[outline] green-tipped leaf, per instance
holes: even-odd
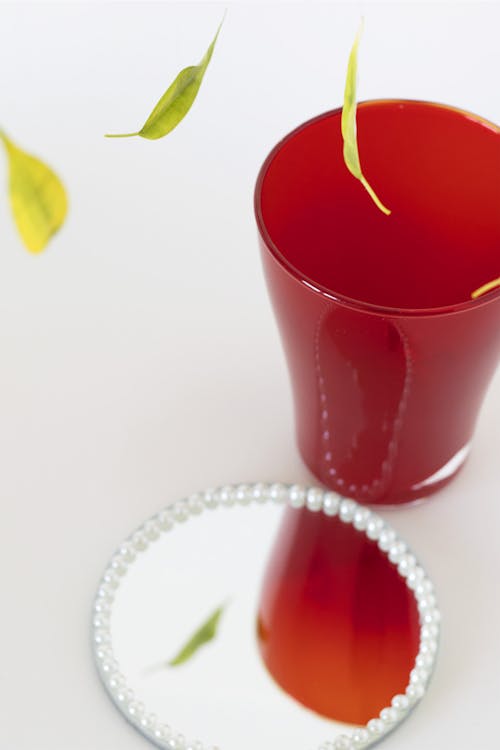
[[[168,662],[168,666],[173,667],[181,665],[187,661],[203,646],[215,638],[220,620],[224,610],[223,605],[216,610],[205,622],[189,639],[183,647],[179,651],[174,658]]]
[[[364,176],[361,168],[357,140],[356,112],[357,106],[357,68],[358,50],[363,28],[363,20],[359,28],[349,57],[344,96],[344,101],[341,122],[341,127],[344,144],[343,152],[345,164],[349,170],[363,185],[379,209],[388,216],[391,212],[380,200],[373,189]]]
[[[37,158],[23,151],[10,140],[3,132],[0,136],[6,150],[9,168],[9,194],[13,217],[22,240],[26,248],[35,254],[44,250],[51,237],[58,231],[64,222],[67,213],[68,203],[65,189],[60,179],[47,165]]]
[[[197,95],[213,53],[214,48],[222,25],[221,22],[214,38],[200,63],[195,66],[189,66],[182,70],[160,99],[149,116],[142,128],[138,132],[121,134],[109,134],[105,137],[125,137],[140,136],[147,139],[154,140],[164,137],[179,124],[189,111]]]

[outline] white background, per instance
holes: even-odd
[[[0,197],[0,491],[2,510],[0,529],[0,747],[11,750],[138,750],[146,745],[116,713],[98,685],[88,645],[89,612],[96,582],[110,552],[133,527],[168,501],[205,486],[252,479],[311,480],[297,455],[287,372],[261,274],[252,209],[252,190],[258,167],[276,140],[302,121],[341,102],[346,59],[362,11],[367,19],[360,63],[360,98],[391,97],[422,98],[450,103],[500,122],[498,4],[231,5],[196,105],[179,128],[161,142],[104,140],[103,133],[137,129],[179,69],[200,60],[222,16],[223,5],[160,4],[0,5],[0,122],[12,139],[49,162],[64,178],[72,202],[67,224],[43,256],[30,256],[20,244],[9,213],[5,188]],[[425,506],[393,512],[390,519],[416,549],[438,585],[444,617],[443,642],[438,670],[428,697],[412,718],[384,746],[390,749],[487,748],[498,734],[500,600],[498,578],[500,379],[497,374],[482,411],[473,452],[464,471],[451,486]]]

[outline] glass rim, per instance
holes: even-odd
[[[342,106],[324,112],[307,120],[289,132],[277,142],[268,154],[259,171],[254,189],[254,212],[259,233],[264,243],[275,259],[294,279],[314,292],[344,306],[377,314],[398,317],[418,316],[422,317],[452,314],[490,304],[500,297],[500,287],[482,296],[443,306],[410,308],[385,306],[342,294],[320,283],[298,269],[279,248],[271,237],[263,217],[261,201],[263,184],[270,166],[275,157],[288,142],[303,130],[317,122],[332,116],[339,116],[342,111]],[[359,101],[357,107],[365,108],[371,106],[407,104],[418,104],[433,109],[447,110],[476,124],[500,135],[500,126],[485,118],[463,109],[450,105],[424,100],[412,99],[389,98]]]

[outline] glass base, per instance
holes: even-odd
[[[471,441],[470,441],[458,451],[441,467],[425,479],[405,489],[393,490],[389,488],[378,500],[367,496],[360,492],[353,492],[342,478],[320,475],[301,452],[302,459],[313,475],[324,485],[343,496],[352,498],[361,504],[374,507],[383,510],[388,510],[403,506],[419,505],[427,501],[428,497],[434,494],[446,486],[458,473],[464,465],[469,455],[471,448]]]

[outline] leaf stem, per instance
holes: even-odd
[[[381,201],[378,197],[374,190],[363,175],[360,178],[361,183],[364,187],[378,208],[387,216],[391,215],[391,210],[386,207]]]
[[[475,299],[500,286],[500,276],[498,278],[487,283],[477,289],[473,291],[471,295],[472,299]]]
[[[110,138],[127,138],[137,136],[140,134],[139,131],[135,132],[122,134],[105,134],[105,136],[103,137]]]

